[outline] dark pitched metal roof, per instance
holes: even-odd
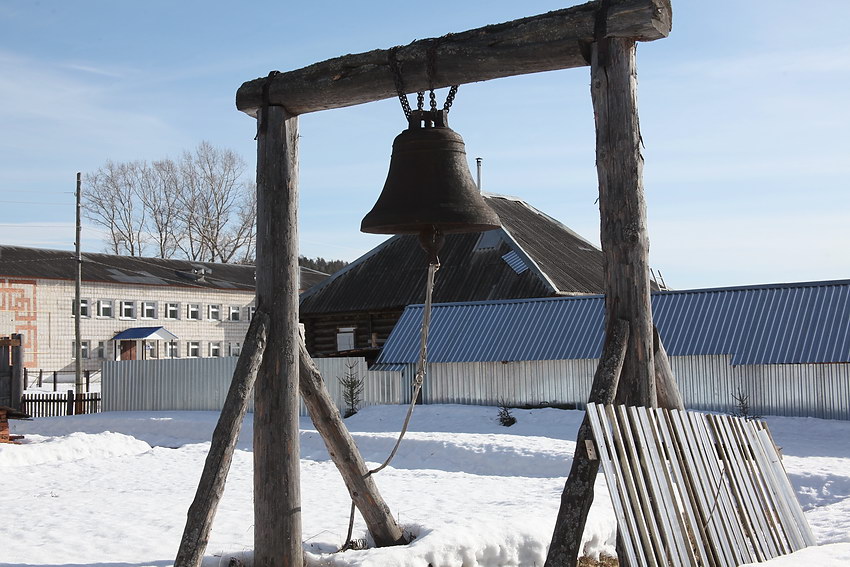
[[[441,267],[435,280],[434,301],[445,302],[545,297],[563,293],[600,293],[603,289],[603,253],[557,221],[515,198],[491,195],[484,196],[500,217],[504,228],[483,233],[449,234],[440,255]],[[400,309],[409,304],[423,302],[427,264],[416,236],[402,235],[391,238],[302,295],[301,314]]]
[[[486,201],[498,214],[505,228],[524,252],[536,263],[539,268],[560,292],[597,293],[604,291],[603,267],[604,260],[602,251],[557,220],[532,207],[525,202],[515,198],[490,196]]]
[[[82,253],[82,281],[165,286],[195,287],[231,290],[253,291],[255,286],[255,267],[250,265],[211,263],[184,260],[123,256],[95,253]],[[11,277],[74,280],[76,275],[76,260],[74,251],[42,249],[10,246],[0,246],[0,276]],[[302,286],[309,287],[328,275],[301,267]]]
[[[652,302],[655,321],[669,355],[731,354],[733,364],[816,363],[850,362],[850,280],[766,285],[652,293]],[[434,305],[428,348],[429,360],[436,362],[581,359],[599,357],[603,335],[603,296],[549,298]],[[408,307],[390,335],[378,360],[378,364],[414,363],[418,354],[422,305]]]
[[[300,266],[300,277],[299,288],[305,290],[320,283],[330,276],[329,274],[313,269]]]

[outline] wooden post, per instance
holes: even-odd
[[[605,259],[606,319],[626,319],[630,325],[629,343],[618,388],[616,403],[656,407],[656,396],[648,254],[649,246],[642,175],[643,161],[637,108],[635,50],[635,41],[628,39],[607,38],[592,45],[591,90],[596,126],[596,157],[600,196],[601,242]]]
[[[19,410],[22,408],[22,397],[26,386],[24,368],[24,340],[22,334],[11,334],[12,341],[18,344],[15,346],[11,346],[11,398],[11,406]]]
[[[653,344],[657,399],[658,407],[670,409],[676,409],[684,411],[685,407],[668,357],[657,329],[653,325]]]
[[[55,392],[57,391],[58,373],[57,371],[53,371],[53,391]]]
[[[256,381],[254,423],[254,522],[255,545],[254,565],[258,567],[276,566],[301,567],[303,560],[301,536],[298,370],[298,245],[297,222],[298,156],[298,121],[296,116],[289,116],[282,106],[268,106],[261,113],[259,120],[257,174],[257,251],[256,274],[257,309],[269,313],[270,325],[267,346]]]
[[[201,565],[215,513],[222,494],[243,420],[248,408],[257,374],[266,346],[269,318],[263,311],[257,311],[250,325],[239,357],[222,411],[212,436],[212,441],[195,497],[187,513],[187,519],[174,567],[197,567]]]
[[[86,393],[90,392],[90,375],[91,371],[90,370],[86,370],[84,371],[85,383],[85,391]]]
[[[318,369],[313,362],[302,339],[300,343],[300,382],[302,395],[314,425],[324,441],[329,453],[345,482],[352,500],[360,511],[375,542],[376,546],[380,547],[407,543],[401,530],[379,492],[376,483],[342,419],[337,408],[328,391]]]
[[[74,390],[68,390],[66,398],[66,416],[70,416],[74,415],[75,403],[75,395]]]
[[[41,388],[42,388],[43,384],[43,369],[39,369],[38,380],[38,387]]]
[[[555,527],[544,567],[574,567],[577,563],[581,541],[588,513],[594,497],[594,484],[600,463],[599,458],[588,454],[588,443],[595,443],[588,418],[586,414],[579,429],[570,472],[563,491]],[[588,402],[601,404],[611,404],[615,397],[629,337],[629,323],[624,320],[610,320],[610,325],[606,330],[604,347],[594,377]]]

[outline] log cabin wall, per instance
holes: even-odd
[[[382,347],[402,313],[403,308],[389,310],[302,315],[301,322],[305,328],[306,343],[309,353],[313,356],[332,356],[339,352],[337,345],[337,335],[340,328],[355,328],[354,337],[354,349],[366,349],[376,347]],[[375,340],[373,345],[373,334]]]

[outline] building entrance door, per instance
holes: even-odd
[[[136,340],[122,340],[120,343],[120,360],[136,360]]]

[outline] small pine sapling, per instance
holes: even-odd
[[[516,418],[511,414],[511,409],[504,400],[500,400],[499,404],[498,419],[499,422],[502,426],[509,427],[517,422]]]
[[[338,378],[339,382],[342,387],[343,400],[346,406],[346,410],[343,418],[347,418],[357,413],[360,404],[362,400],[362,395],[364,388],[364,384],[363,379],[359,377],[356,369],[356,364],[347,364],[346,375],[342,378]]]
[[[739,388],[736,393],[731,395],[735,401],[735,405],[731,415],[743,418],[748,421],[758,419],[761,417],[753,414],[748,394]]]

